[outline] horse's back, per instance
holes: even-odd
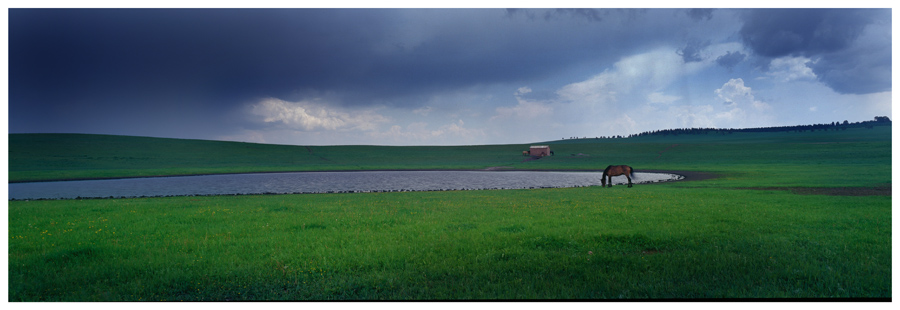
[[[611,175],[613,176],[627,174],[632,175],[633,171],[632,167],[625,165],[610,165],[604,170],[604,174]]]

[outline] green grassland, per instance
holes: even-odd
[[[523,170],[599,170],[610,164],[626,164],[641,169],[712,172],[719,178],[648,185],[525,190],[186,197],[74,200],[9,201],[9,301],[412,300],[794,298],[891,298],[891,196],[802,195],[788,188],[866,188],[891,186],[891,126],[833,131],[567,140],[548,142],[556,156],[524,162],[521,153],[528,145],[460,146],[456,147],[294,146],[89,135],[10,135],[10,181],[234,172],[393,169],[481,169],[500,166]]]
[[[517,163],[523,159],[520,152],[529,146],[455,146],[441,147],[341,146],[295,146],[213,141],[74,134],[10,134],[10,182],[28,181],[201,174],[289,171],[376,170],[413,169],[482,169],[492,165]]]
[[[611,164],[627,164],[639,170],[687,170],[728,173],[733,176],[767,174],[768,178],[750,178],[778,186],[838,186],[845,183],[855,186],[889,183],[891,126],[878,126],[873,129],[857,128],[841,131],[715,134],[619,139],[584,139],[547,142],[557,155],[527,162],[521,154],[529,145],[444,146],[294,146],[212,141],[73,134],[9,134],[9,182],[30,181],[224,173],[290,171],[453,169],[481,170],[491,167],[506,167],[517,170],[601,170]],[[856,165],[866,166],[851,173],[841,173],[841,177],[827,177],[837,169],[845,169]]]

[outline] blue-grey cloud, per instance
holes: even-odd
[[[399,111],[453,111],[455,102],[477,102],[481,117],[521,100],[542,102],[554,97],[561,88],[610,70],[624,58],[664,49],[667,56],[687,62],[701,61],[714,47],[734,49],[739,37],[747,48],[715,59],[720,66],[738,71],[740,61],[766,61],[789,54],[810,58],[809,66],[822,81],[841,93],[866,93],[890,88],[890,10],[854,10],[816,11],[793,19],[794,11],[641,9],[267,9],[9,9],[8,37],[10,132],[89,132],[200,138],[229,135],[228,130],[261,128],[259,123],[245,118],[246,108],[269,97],[291,103],[313,102],[340,111],[367,111],[369,107],[386,109],[385,119],[402,115]],[[523,86],[535,91],[517,97],[512,93]],[[672,90],[652,90],[672,96],[683,96]],[[847,21],[849,29],[835,27]],[[690,67],[705,71],[705,64]],[[467,127],[477,122],[466,120]]]
[[[545,19],[551,19],[559,17],[561,15],[570,15],[574,17],[581,18],[590,21],[601,21],[604,19],[604,15],[609,14],[609,11],[604,11],[596,9],[579,8],[577,9],[574,8],[570,9],[557,9],[550,11],[546,12],[544,16]]]
[[[686,11],[686,14],[693,19],[697,21],[709,20],[712,18],[713,12],[716,9],[698,9],[694,8],[696,9],[690,9]]]
[[[552,9],[543,10],[539,9],[524,9],[510,8],[505,10],[508,17],[514,18],[519,16],[523,16],[527,19],[534,20],[538,17],[545,21],[550,21],[574,18],[594,22],[601,22],[615,11],[604,9],[578,8]]]
[[[686,45],[682,48],[675,52],[682,57],[685,63],[696,62],[702,61],[704,59],[701,55],[702,50],[710,45],[712,43],[708,40],[702,41],[694,39],[696,40],[689,40]]]
[[[730,70],[740,63],[746,58],[746,54],[744,54],[738,51],[729,51],[724,55],[720,56],[716,59],[716,63],[721,66]]]
[[[745,22],[740,32],[741,37],[747,46],[760,56],[775,57],[794,55],[808,56],[817,54],[837,51],[850,45],[862,32],[865,26],[871,22],[870,14],[862,14],[866,11],[838,9],[759,9],[748,11],[743,15]]]
[[[864,58],[846,53],[836,53],[824,56],[815,63],[809,65],[818,78],[839,93],[856,94],[863,94],[890,91],[892,87],[891,55],[890,48],[886,47],[878,51],[867,51]]]
[[[646,41],[635,41],[610,46],[608,42],[628,35],[614,20],[606,23],[602,29],[585,27],[569,20],[598,21],[624,11],[577,9],[544,11],[558,18],[541,25],[523,25],[515,18],[505,18],[502,10],[339,10],[317,9],[280,10],[174,9],[113,10],[76,9],[48,10],[12,9],[10,13],[11,96],[54,102],[78,96],[103,96],[103,102],[118,96],[162,96],[169,92],[172,97],[199,96],[225,104],[226,100],[236,105],[253,98],[272,97],[295,100],[307,90],[341,93],[346,104],[368,104],[374,101],[391,104],[418,101],[396,99],[402,97],[428,96],[434,92],[495,83],[513,83],[546,76],[599,57],[615,58],[614,54],[598,55],[596,51],[634,48]],[[416,14],[441,18],[450,24],[425,26],[414,24],[404,17]],[[547,28],[567,36],[548,36]],[[482,27],[479,23],[496,20]],[[546,31],[535,36],[533,30]]]
[[[340,76],[352,79],[364,60],[361,41],[379,39],[360,35],[355,27],[345,24],[341,19],[355,20],[353,12],[317,12],[299,11],[289,14],[273,11],[191,10],[13,10],[10,19],[10,58],[17,60],[10,70],[15,73],[13,81],[40,88],[52,87],[66,93],[95,90],[101,86],[108,92],[131,88],[154,93],[175,89],[228,96],[261,93],[282,93],[292,85],[322,86]],[[380,25],[374,22],[367,25],[376,34]],[[327,29],[321,26],[326,20],[331,22]],[[248,94],[240,94],[244,90],[253,90]]]
[[[739,33],[743,42],[755,55],[765,58],[774,58],[788,56],[801,56],[817,60],[813,68],[821,81],[840,93],[866,93],[890,90],[891,82],[890,75],[885,76],[883,72],[885,67],[890,68],[890,53],[884,53],[884,45],[877,49],[869,50],[855,49],[858,39],[872,23],[890,23],[890,10],[858,9],[759,9],[745,11],[742,15],[744,24]],[[855,83],[853,78],[864,78],[868,83]],[[875,62],[868,65],[860,66],[861,62]],[[883,38],[890,41],[889,33]],[[844,52],[853,48],[853,53]],[[874,61],[868,57],[878,57]]]

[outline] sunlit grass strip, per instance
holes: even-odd
[[[427,300],[466,299],[767,298],[891,297],[891,197],[799,196],[786,191],[768,191],[685,188],[662,184],[634,187],[516,190],[175,198],[9,202],[10,301],[277,300]]]

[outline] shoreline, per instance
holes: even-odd
[[[51,182],[82,181],[130,179],[149,178],[178,177],[200,176],[219,175],[252,174],[285,173],[324,172],[376,172],[383,171],[387,172],[404,171],[452,171],[495,172],[603,172],[603,169],[556,169],[552,170],[532,169],[495,169],[500,167],[491,167],[483,169],[385,169],[367,170],[361,169],[339,170],[294,171],[273,171],[251,172],[217,173],[180,174],[176,175],[157,175],[125,177],[76,178],[64,179],[54,179],[30,181],[8,181],[9,184]],[[699,181],[718,178],[721,174],[707,172],[674,170],[639,170],[634,172],[661,173],[666,173],[679,175],[683,177],[682,179],[664,182]]]
[[[271,195],[351,193],[410,192],[488,190],[542,189],[598,186],[597,179],[602,172],[598,170],[579,170],[557,171],[540,170],[495,172],[480,170],[354,170],[343,174],[334,172],[279,172],[282,174],[266,173],[222,174],[186,176],[181,179],[170,177],[105,179],[112,182],[124,182],[129,185],[124,187],[106,184],[101,180],[86,180],[81,182],[98,181],[96,186],[109,187],[113,190],[94,190],[89,184],[82,188],[79,181],[14,183],[9,185],[11,192],[16,187],[17,193],[16,198],[10,197],[9,201],[150,198],[192,196],[190,197],[211,196]],[[297,178],[312,180],[338,180],[324,182],[325,186],[274,186],[256,187],[233,180],[248,180],[269,180],[273,178],[292,184],[289,180]],[[684,180],[685,176],[673,173],[639,171],[634,173],[634,184],[654,184]],[[397,181],[388,186],[358,186],[357,179],[366,180],[386,178]],[[226,178],[225,184],[238,184],[239,186],[227,186],[223,189],[208,181],[199,181],[205,177],[212,177],[219,182],[221,177]],[[446,181],[417,187],[418,181],[411,183],[407,180],[417,180],[424,177]],[[526,176],[528,180],[550,178],[557,182],[507,182]],[[142,184],[156,190],[133,190]],[[74,183],[76,190],[68,191],[60,189]],[[614,185],[625,185],[624,178],[613,182]],[[160,184],[183,184],[175,187],[157,186]],[[199,187],[187,185],[196,181]],[[57,193],[47,197],[46,192]],[[471,184],[471,180],[483,180]]]

